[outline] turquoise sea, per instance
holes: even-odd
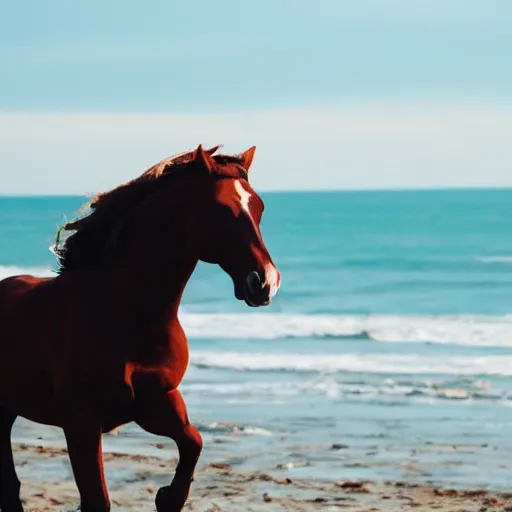
[[[218,460],[293,475],[321,478],[351,478],[404,479],[458,486],[511,487],[512,433],[512,190],[463,190],[453,191],[298,193],[262,194],[266,204],[262,233],[282,276],[282,288],[270,308],[253,310],[234,300],[231,280],[217,267],[201,264],[187,287],[180,317],[191,342],[191,363],[182,387],[192,421],[200,427],[205,440],[204,460]],[[0,278],[25,271],[48,276],[55,267],[55,258],[49,250],[57,227],[76,212],[86,199],[79,197],[49,197],[41,198],[0,198]],[[105,446],[137,450],[152,450],[146,434],[129,425],[116,437],[106,436]]]

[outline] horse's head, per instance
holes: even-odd
[[[205,151],[200,145],[197,150],[168,158],[153,166],[137,178],[108,192],[97,195],[89,205],[92,211],[89,215],[67,224],[59,231],[55,249],[59,259],[61,273],[95,266],[118,265],[123,253],[131,256],[130,264],[140,264],[142,251],[154,265],[166,265],[169,259],[191,258],[217,264],[230,275],[234,283],[236,297],[251,306],[266,306],[279,289],[280,276],[265,246],[260,230],[260,223],[264,207],[263,202],[249,184],[248,173],[255,151],[254,146],[239,156],[214,155],[218,147]],[[60,246],[60,231],[76,231]]]
[[[268,305],[280,286],[280,275],[273,262],[265,245],[260,229],[260,223],[264,208],[263,201],[250,185],[248,175],[255,151],[254,146],[238,157],[212,156],[216,148],[206,151],[199,145],[194,158],[195,174],[193,200],[190,204],[187,231],[188,241],[200,260],[210,263],[218,264],[233,280],[236,299],[245,301],[251,307]]]

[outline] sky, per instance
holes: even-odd
[[[315,0],[239,0],[135,1],[1,0],[0,11],[0,194],[88,194],[109,188],[135,176],[166,156],[203,145],[224,144],[224,151],[238,153],[254,145],[258,146],[251,179],[257,189],[280,190],[512,186],[512,29],[512,2],[508,0]]]

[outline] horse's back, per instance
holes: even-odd
[[[38,278],[31,275],[19,275],[6,278],[0,281],[0,346],[4,337],[1,332],[11,321],[15,321],[17,316],[21,314],[24,308],[29,308],[34,299],[41,295],[43,285],[51,281],[51,278]]]
[[[51,295],[48,288],[52,280],[39,278],[29,275],[20,275],[7,278],[0,282],[0,405],[9,406],[20,403],[23,410],[23,402],[27,399],[34,401],[34,393],[41,393],[41,399],[52,386],[47,377],[46,356],[48,349],[44,333],[48,332],[47,328],[48,316],[52,310],[51,301]]]
[[[51,280],[51,278],[40,278],[27,274],[17,275],[8,277],[0,280],[0,301],[10,295],[15,294],[29,290],[41,283],[47,282]]]

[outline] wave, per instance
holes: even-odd
[[[204,424],[198,423],[198,427],[201,431],[213,434],[241,434],[249,436],[263,436],[267,437],[272,436],[272,432],[266,429],[259,427],[255,427],[238,423],[223,422],[219,421],[208,424]]]
[[[480,376],[512,376],[512,356],[461,356],[442,359],[438,357],[418,355],[364,354],[312,354],[268,353],[196,351],[192,351],[190,358],[191,365],[197,368],[210,369],[219,369],[239,371],[324,373],[364,373],[384,375],[457,375]]]
[[[493,347],[512,347],[512,315],[498,316],[456,315],[412,315],[408,316],[394,315],[318,315],[252,312],[248,313],[188,313],[186,305],[180,309],[180,318],[187,334],[190,338],[203,339],[261,339],[296,338],[355,338],[372,340],[377,342],[390,343],[410,342]],[[30,274],[42,277],[51,277],[56,275],[50,268],[38,267],[0,266],[0,279],[19,274]]]
[[[182,385],[183,390],[191,394],[240,400],[248,402],[267,400],[287,401],[296,397],[303,397],[307,395],[323,396],[327,398],[339,398],[359,400],[380,398],[384,402],[400,397],[419,399],[427,398],[462,401],[466,400],[507,401],[512,400],[511,390],[491,389],[489,382],[481,379],[468,378],[444,379],[431,379],[411,378],[399,379],[374,377],[369,379],[341,379],[334,375],[319,375],[315,377],[289,380],[262,380],[246,382],[187,382]]]
[[[473,346],[512,347],[512,316],[476,316],[470,315],[448,316],[352,315],[307,315],[259,313],[225,314],[193,314],[185,312],[180,316],[187,335],[192,338],[230,338],[245,339],[310,338],[366,338],[379,342],[397,343],[402,342],[424,342]]]
[[[481,256],[476,258],[476,261],[486,264],[512,264],[512,256],[508,255],[498,255],[494,256]]]
[[[4,266],[0,265],[0,280],[13,276],[18,275],[28,274],[33,275],[37,277],[53,277],[57,274],[50,269],[42,267],[30,267],[8,266]]]

